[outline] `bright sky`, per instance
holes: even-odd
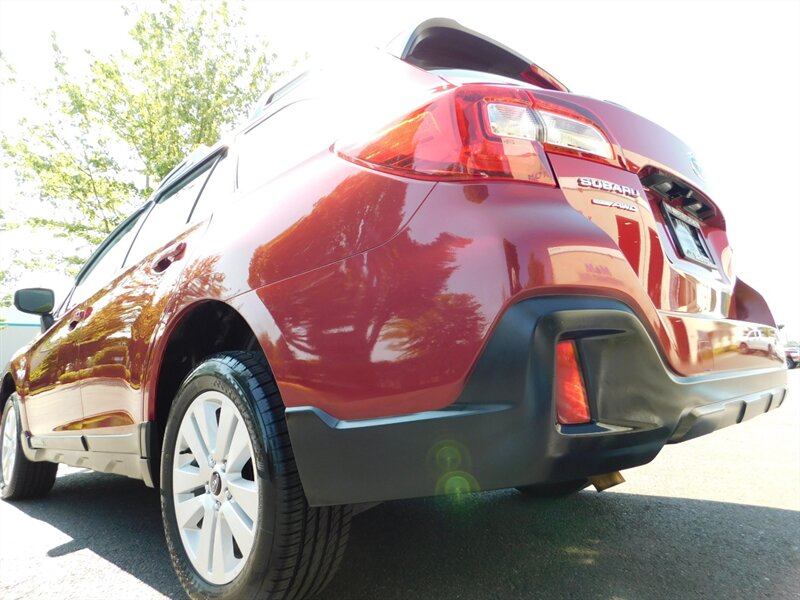
[[[381,45],[396,33],[431,16],[449,16],[508,45],[547,69],[575,92],[614,101],[661,124],[692,146],[711,184],[714,198],[725,214],[738,274],[766,296],[779,323],[785,323],[789,337],[800,338],[800,257],[798,253],[800,213],[800,2],[643,1],[465,2],[247,2],[250,26],[273,42],[274,51],[286,58],[323,56],[330,48]],[[50,31],[56,30],[63,52],[78,65],[85,61],[84,48],[100,55],[115,51],[130,25],[115,1],[0,0],[0,50],[17,70],[20,78],[36,88],[51,81]],[[20,117],[36,118],[32,107],[16,89],[0,91],[0,129],[13,132]],[[14,202],[13,178],[0,172],[0,204]]]

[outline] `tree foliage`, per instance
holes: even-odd
[[[118,159],[112,154],[109,136],[93,111],[90,102],[90,91],[71,77],[64,58],[54,38],[53,44],[55,77],[55,86],[41,96],[39,109],[46,119],[36,124],[23,119],[20,124],[25,136],[14,140],[3,138],[2,145],[21,183],[51,209],[29,219],[30,226],[51,228],[56,235],[85,243],[78,246],[94,246],[110,233],[140,192],[135,184],[131,173],[125,173]],[[81,259],[79,255],[66,258],[73,263]]]
[[[271,64],[275,56],[268,53],[265,45],[242,42],[239,32],[243,17],[232,15],[227,3],[218,4],[214,10],[209,10],[206,4],[199,4],[199,10],[189,12],[180,2],[169,2],[162,13],[142,13],[130,33],[136,48],[136,52],[124,52],[105,61],[95,61],[92,66],[91,102],[96,113],[107,122],[115,135],[133,149],[145,175],[157,180],[165,176],[187,153],[200,144],[211,144],[219,138],[221,127],[234,125],[246,109],[264,92],[271,80]]]
[[[123,9],[134,24],[122,49],[108,57],[98,58],[89,53],[88,72],[75,76],[53,33],[54,84],[37,95],[40,119],[21,120],[19,138],[0,137],[5,165],[14,169],[23,192],[20,198],[38,200],[43,210],[24,210],[28,227],[51,230],[54,236],[68,239],[68,250],[59,262],[73,273],[91,251],[134,206],[150,194],[153,186],[198,145],[214,143],[223,131],[235,125],[272,81],[274,58],[264,40],[248,38],[243,32],[243,13],[223,2],[186,2],[163,0],[156,9],[139,12]]]

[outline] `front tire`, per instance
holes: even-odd
[[[17,393],[13,393],[7,400],[0,421],[0,438],[2,442],[0,446],[0,495],[3,499],[14,500],[43,496],[53,487],[58,467],[56,463],[29,461],[23,452],[21,445],[21,425],[19,417],[19,398]]]
[[[187,593],[193,598],[232,599],[236,598],[301,599],[318,593],[329,583],[340,563],[349,534],[351,511],[349,506],[313,508],[307,504],[292,453],[279,392],[263,356],[255,353],[234,352],[209,357],[186,378],[174,400],[165,431],[161,467],[161,505],[167,543],[174,567]]]

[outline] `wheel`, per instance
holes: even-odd
[[[537,484],[526,486],[521,486],[516,489],[528,496],[539,498],[558,498],[567,496],[588,487],[589,483],[589,479],[577,479],[568,481]]]
[[[216,355],[207,359],[188,376],[175,397],[166,425],[161,462],[161,497],[162,515],[170,557],[184,588],[192,598],[232,599],[237,598],[305,598],[320,592],[332,578],[342,558],[349,533],[352,512],[349,506],[309,508],[297,471],[285,423],[284,408],[276,385],[264,358],[257,353],[237,352]]]
[[[18,395],[14,392],[8,399],[5,405],[0,422],[0,435],[2,442],[0,449],[0,460],[2,467],[0,474],[0,498],[11,500],[38,497],[46,494],[53,487],[58,467],[56,463],[29,461],[23,453],[21,445],[21,427],[18,410]]]
[[[742,342],[739,345],[739,350],[740,352],[745,354],[749,353],[749,348],[746,343]]]
[[[794,362],[792,359],[787,357],[786,360],[787,365],[788,369],[792,369],[796,368],[798,363]]]

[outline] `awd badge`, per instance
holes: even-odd
[[[638,209],[637,206],[626,203],[601,199],[594,198],[590,201],[594,204],[607,207],[615,208],[631,212],[637,212]]]

